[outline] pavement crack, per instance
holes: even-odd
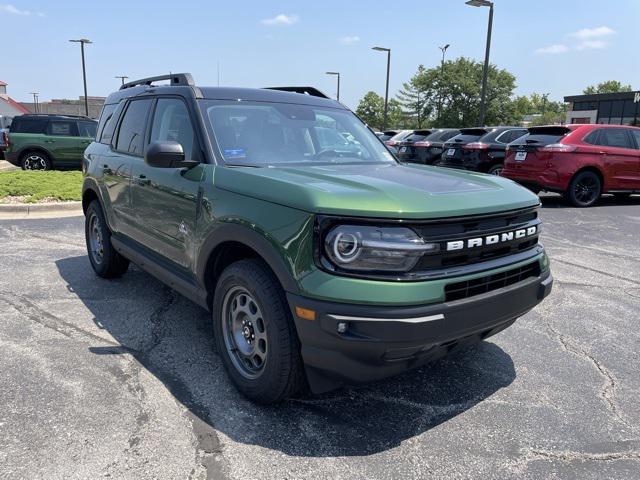
[[[528,461],[539,459],[543,459],[558,460],[567,462],[582,461],[593,461],[606,462],[622,460],[640,460],[640,451],[618,452],[593,453],[570,451],[558,451],[539,449],[531,449],[526,452],[525,457]]]
[[[162,341],[166,334],[167,327],[166,322],[165,315],[177,301],[177,293],[168,287],[163,287],[162,294],[162,300],[160,304],[149,316],[149,321],[151,324],[151,338],[149,342],[140,349],[148,357]]]
[[[561,263],[590,271],[596,273],[600,274],[607,277],[616,279],[635,284],[640,285],[640,281],[635,280],[625,277],[613,274],[579,264],[579,263],[572,262],[554,257],[553,262]]]
[[[72,338],[77,334],[79,334],[90,339],[113,346],[119,346],[118,343],[111,341],[79,327],[71,323],[67,322],[43,309],[28,299],[24,296],[10,292],[0,291],[0,299],[13,307],[16,311],[30,320],[67,337]]]
[[[552,326],[548,319],[546,325],[551,334],[558,340],[564,350],[586,360],[591,363],[602,377],[604,381],[600,391],[600,396],[603,400],[606,407],[619,421],[632,431],[635,431],[635,426],[631,424],[624,418],[623,413],[615,401],[615,393],[618,383],[614,375],[596,358],[571,338],[562,334]]]

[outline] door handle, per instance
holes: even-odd
[[[135,178],[135,183],[142,186],[149,185],[151,181],[143,174],[142,174]]]
[[[44,143],[55,143],[55,140],[45,140]]]

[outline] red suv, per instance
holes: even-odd
[[[587,207],[593,205],[599,198],[602,193],[611,193],[620,197],[626,197],[633,193],[640,193],[640,128],[627,126],[593,124],[585,125],[573,124],[564,126],[545,126],[528,128],[529,133],[509,145],[502,175],[528,187],[535,192],[542,190],[563,193],[572,204],[578,207]]]

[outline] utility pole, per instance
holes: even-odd
[[[116,76],[113,78],[117,78],[121,79],[121,84],[124,85],[125,81],[125,79],[127,79],[130,77],[122,75],[120,76]]]
[[[444,76],[444,69],[445,55],[446,51],[450,46],[450,44],[447,44],[438,48],[442,51],[441,69],[440,74],[440,81],[438,109],[438,119],[440,119],[443,100],[443,87],[442,83]]]
[[[486,0],[468,0],[465,4],[476,7],[489,7],[489,14],[488,25],[483,72],[482,83],[480,109],[478,126],[483,126],[485,121],[486,101],[487,79],[488,74],[490,50],[493,18],[493,9],[494,5],[493,2]]]
[[[387,53],[387,60],[386,83],[385,93],[384,114],[382,130],[386,129],[388,125],[388,97],[389,89],[390,67],[390,59],[391,51],[389,48],[379,47],[372,47],[373,50],[379,51]]]
[[[37,92],[30,92],[31,95],[33,95],[34,109],[34,113],[39,113],[38,102],[38,97],[39,93]]]

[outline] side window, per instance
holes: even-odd
[[[619,128],[608,128],[602,130],[599,137],[599,143],[604,146],[606,146],[631,149],[632,147],[629,137],[625,129]]]
[[[78,130],[76,122],[64,121],[50,121],[48,128],[48,134],[55,136],[78,136]]]
[[[598,141],[598,137],[601,130],[602,129],[596,129],[590,133],[585,137],[583,141],[591,145],[599,145]]]
[[[196,143],[194,130],[189,115],[188,110],[185,104],[182,100],[171,98],[160,98],[157,102],[151,130],[150,142],[165,141],[171,141],[176,142],[182,145],[187,160],[200,160],[198,153],[199,148],[193,148]]]
[[[78,122],[79,136],[82,137],[86,137],[95,138],[96,136],[97,123],[91,122],[82,121]]]
[[[97,132],[97,137],[101,144],[102,143],[110,143],[110,138],[105,142],[103,141],[102,137],[105,127],[111,119],[117,107],[117,104],[105,104],[102,109],[99,121]],[[112,135],[113,130],[110,134]]]
[[[102,122],[102,115],[101,118],[102,131],[99,127],[99,142],[107,145],[112,144],[112,140],[114,136],[116,127],[118,123],[118,120],[120,117],[125,104],[125,102],[121,102],[112,114],[105,117],[104,125]]]
[[[11,130],[15,133],[45,134],[47,127],[47,119],[29,119],[27,120],[17,119],[13,122]]]
[[[145,127],[148,113],[152,100],[148,99],[136,100],[130,102],[125,112],[119,128],[116,144],[116,150],[136,156],[142,156]]]
[[[636,149],[640,149],[640,130],[632,129],[630,131],[632,135],[635,140],[635,147]]]

